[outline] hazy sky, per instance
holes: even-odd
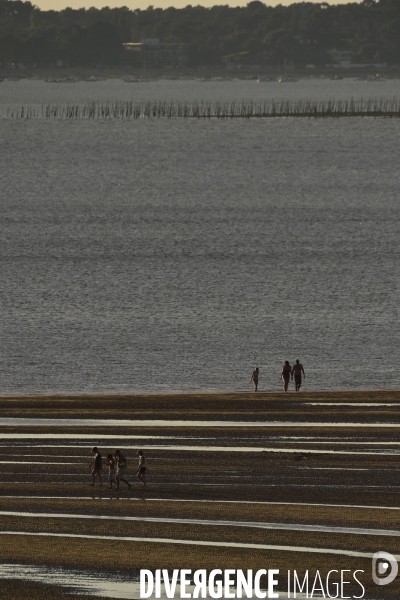
[[[166,8],[172,6],[178,8],[182,8],[190,4],[210,7],[217,4],[235,6],[246,6],[249,0],[202,0],[201,2],[194,0],[104,0],[31,0],[32,4],[37,6],[43,10],[61,10],[67,7],[76,9],[93,7],[100,8],[106,6],[113,8],[117,7],[126,6],[130,9],[133,10],[138,8],[142,10],[146,9],[150,5],[159,8]],[[280,4],[285,5],[294,4],[293,0],[271,0],[264,3],[273,6]],[[348,0],[336,0],[327,2],[330,4],[343,4],[348,3]]]

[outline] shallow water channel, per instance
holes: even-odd
[[[56,426],[102,427],[185,427],[220,427],[224,428],[231,427],[239,427],[243,428],[252,427],[366,427],[400,427],[400,423],[388,423],[334,422],[303,422],[281,421],[214,421],[192,420],[137,420],[123,419],[119,420],[111,419],[62,419],[28,418],[0,418],[0,426],[43,426],[47,427]]]
[[[134,522],[159,523],[186,524],[207,526],[222,526],[252,528],[275,530],[284,530],[310,532],[335,533],[343,533],[357,535],[375,535],[393,537],[400,537],[400,531],[396,530],[365,528],[346,527],[295,523],[282,523],[276,522],[272,523],[264,522],[219,520],[178,518],[134,516],[119,516],[58,513],[50,513],[42,512],[38,513],[18,511],[0,511],[0,516],[40,519],[62,519],[85,520],[104,520]]]

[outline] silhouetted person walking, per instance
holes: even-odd
[[[302,383],[302,375],[303,375],[305,379],[305,374],[303,366],[299,361],[299,359],[297,359],[295,364],[293,367],[292,374],[293,372],[295,383],[295,387],[296,391],[299,391]]]
[[[114,455],[115,460],[117,467],[116,478],[115,476],[116,482],[116,489],[119,490],[120,481],[124,482],[128,486],[129,490],[132,486],[124,477],[126,466],[127,468],[127,461],[125,457],[120,450],[115,450]]]
[[[143,488],[146,484],[146,461],[143,450],[139,450],[138,453],[138,465],[137,476],[142,482],[142,486]]]
[[[282,369],[281,378],[284,384],[284,391],[287,392],[289,383],[291,377],[293,378],[292,372],[292,368],[288,361],[286,360],[284,364]]]
[[[253,372],[250,380],[250,384],[252,381],[254,384],[255,389],[254,390],[256,393],[258,390],[258,383],[259,373],[259,369],[260,368],[256,367]]]
[[[95,455],[89,466],[90,468],[93,464],[92,475],[92,483],[89,485],[94,487],[95,483],[95,476],[97,475],[100,481],[100,485],[102,485],[102,479],[101,475],[102,465],[102,457],[97,447],[93,447],[91,450],[94,455]]]

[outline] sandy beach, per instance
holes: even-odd
[[[115,570],[129,578],[141,568],[240,569],[278,568],[283,572],[339,569],[364,570],[365,598],[399,598],[400,588],[396,580],[380,590],[371,579],[371,555],[381,549],[396,555],[399,546],[400,498],[398,455],[400,451],[400,391],[358,391],[354,392],[332,392],[139,395],[1,397],[0,435],[2,474],[0,485],[1,563],[107,571],[112,579]],[[133,485],[131,491],[122,483],[119,493],[108,488],[107,473],[103,464],[103,486],[90,487],[90,447],[97,445],[104,456],[119,447],[128,458],[127,476]],[[2,581],[0,597],[17,599],[73,597],[68,589],[46,583],[13,581],[13,569]],[[138,447],[144,449],[148,463],[148,485],[143,489],[135,477]],[[80,419],[81,425],[53,424],[51,419]],[[99,425],[86,425],[85,419],[95,419]],[[114,420],[135,422],[130,425],[117,425]],[[187,422],[177,426],[159,421]],[[346,588],[359,595],[359,586]],[[42,419],[33,425],[24,419]]]

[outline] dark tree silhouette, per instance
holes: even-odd
[[[126,7],[79,10],[68,8],[61,11],[42,11],[29,2],[18,0],[0,0],[0,63],[5,64],[14,63],[52,65],[60,58],[68,60],[71,65],[115,65],[124,63],[123,42],[137,42],[144,38],[158,38],[163,42],[182,42],[190,45],[190,64],[195,65],[216,65],[229,62],[268,65],[273,66],[288,61],[299,67],[309,63],[323,65],[330,61],[327,51],[335,49],[353,51],[356,61],[400,64],[400,0],[364,0],[360,3],[332,5],[321,3],[302,2],[286,6],[269,7],[258,0],[250,1],[246,7],[233,7],[218,5],[211,8],[190,5],[182,9],[171,8],[163,9],[151,7],[145,10],[130,10]]]

